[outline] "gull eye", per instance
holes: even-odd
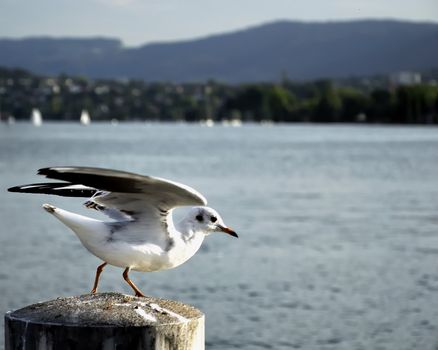
[[[203,216],[200,214],[199,214],[195,217],[197,221],[202,222],[203,220]]]
[[[215,223],[217,220],[218,219],[214,216],[213,216],[209,219],[211,219],[211,222]]]

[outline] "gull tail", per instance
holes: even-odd
[[[59,183],[38,183],[12,187],[7,190],[10,192],[31,193],[42,194],[49,194],[68,197],[92,197],[98,190],[92,187],[77,184],[69,183]]]
[[[86,248],[87,248],[94,243],[98,242],[108,234],[108,226],[102,221],[91,218],[61,209],[49,204],[43,204],[43,208],[49,213],[53,215],[65,225],[71,229],[78,237]]]

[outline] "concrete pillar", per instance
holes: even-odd
[[[5,350],[22,350],[88,350],[109,350],[113,349],[122,350],[203,350],[205,346],[204,331],[204,315],[197,309],[185,304],[173,301],[150,297],[136,297],[115,293],[103,293],[61,298],[28,306],[5,315]]]

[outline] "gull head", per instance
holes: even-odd
[[[207,207],[193,207],[187,215],[186,219],[191,227],[195,231],[202,231],[206,235],[215,232],[221,232],[226,233],[232,236],[237,238],[238,236],[235,231],[230,228],[226,226],[223,220],[219,214],[214,209]]]

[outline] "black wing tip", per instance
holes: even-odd
[[[42,168],[38,169],[37,174],[38,175],[46,175],[46,173],[52,168],[47,167],[46,168]]]
[[[38,169],[37,174],[38,175],[43,175],[47,177],[51,176],[55,174],[59,175],[62,174],[70,174],[86,172],[102,171],[106,172],[107,171],[114,171],[114,170],[107,168],[96,167],[88,166],[73,166],[69,165],[71,166],[55,166],[42,168]]]
[[[9,192],[21,192],[21,186],[13,186],[15,187],[11,187],[6,190]]]
[[[91,197],[98,191],[94,188],[89,187],[87,188],[71,188],[71,186],[75,184],[60,182],[54,183],[44,183],[32,184],[17,186],[12,187],[7,190],[10,192],[28,193],[37,194],[45,194],[62,196],[67,197]]]
[[[47,188],[49,184],[43,183],[39,183],[37,184],[33,184],[17,186],[14,186],[7,189],[8,192],[29,193],[40,193],[36,191],[43,188]]]
[[[47,176],[51,174],[58,173],[59,173],[59,169],[66,168],[73,168],[71,167],[66,167],[56,166],[54,167],[47,167],[38,169],[37,174],[38,175],[43,175]]]
[[[50,167],[47,167],[38,169],[37,174],[37,175],[41,175],[46,177],[47,178],[56,179],[66,181],[63,177],[60,176],[65,173],[69,173],[72,171],[80,169],[84,167],[72,166],[54,166]]]

